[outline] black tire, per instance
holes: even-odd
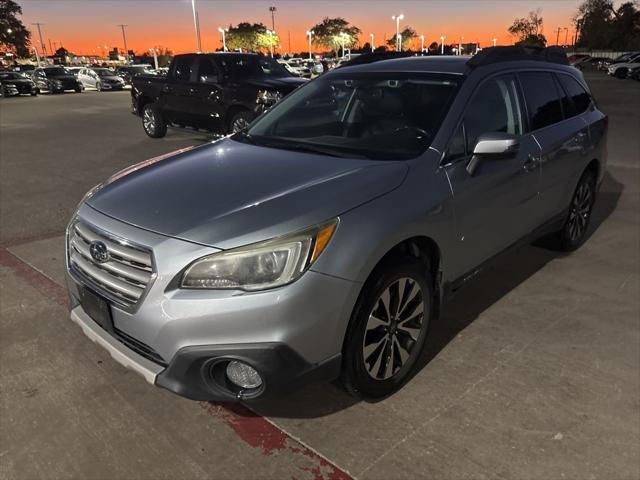
[[[37,97],[39,92],[36,89],[34,92],[33,90],[30,94],[35,97],[36,95]]]
[[[619,68],[615,71],[614,76],[619,79],[624,79],[626,78],[628,73],[628,69],[626,68]]]
[[[158,106],[152,102],[144,106],[142,116],[143,129],[148,136],[152,138],[161,138],[165,136],[167,132],[167,125]]]
[[[358,398],[369,400],[381,399],[399,390],[410,377],[424,347],[433,305],[433,282],[423,261],[412,257],[398,257],[386,262],[376,269],[365,284],[352,315],[343,346],[341,381],[348,393]],[[394,312],[381,322],[377,318],[388,316],[387,311]],[[385,294],[389,294],[387,302],[383,300]],[[414,331],[408,333],[407,328]],[[386,365],[391,365],[390,371]]]
[[[560,251],[570,252],[575,250],[581,246],[587,238],[587,234],[592,214],[597,192],[596,183],[596,175],[594,171],[590,169],[584,172],[574,192],[569,207],[569,211],[563,227],[558,233],[558,247]]]
[[[101,82],[97,82],[96,85],[96,90],[99,92],[103,91],[102,90]]]
[[[235,133],[241,130],[247,126],[253,120],[253,116],[251,112],[247,110],[243,110],[236,113],[232,116],[229,122],[228,127],[228,133]]]

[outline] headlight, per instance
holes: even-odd
[[[196,261],[188,267],[181,281],[181,288],[200,289],[237,289],[249,291],[263,290],[278,287],[292,282],[299,278],[315,261],[326,247],[339,221],[335,219],[321,225],[296,233],[275,239],[209,255]]]
[[[276,91],[260,90],[257,96],[256,103],[261,104],[267,105],[271,106],[278,102],[282,97],[282,92]]]

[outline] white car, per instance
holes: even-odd
[[[111,70],[106,68],[92,67],[94,68],[83,68],[78,72],[77,76],[79,80],[85,88],[94,88],[98,91],[113,90],[122,90],[125,85],[125,81]]]
[[[640,66],[640,53],[637,53],[632,56],[624,63],[617,63],[611,64],[608,68],[608,74],[616,77],[621,79],[626,78],[630,70],[636,67]]]

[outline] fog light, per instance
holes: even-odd
[[[262,380],[258,372],[250,366],[244,363],[237,361],[230,361],[226,369],[226,374],[229,380],[238,386],[245,389],[252,389],[260,387],[262,384]]]

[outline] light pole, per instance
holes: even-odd
[[[270,55],[272,59],[273,57],[273,35],[275,32],[271,30],[267,30],[266,32],[269,38],[269,45]]]
[[[154,65],[156,70],[158,70],[159,67],[158,62],[157,52],[155,48],[156,47],[148,49],[153,53],[154,61]]]
[[[556,39],[556,46],[560,45],[559,44],[559,35],[562,29],[566,27],[558,27],[556,31],[557,34]]]
[[[440,36],[441,44],[441,55],[444,55],[444,44],[445,36],[443,35]]]
[[[404,19],[404,14],[399,14],[401,15],[393,15],[392,18],[396,23],[396,51],[401,51],[401,45],[400,40],[399,42],[400,36],[399,25],[400,21]]]
[[[196,33],[196,38],[197,52],[201,52],[201,42],[199,25],[197,13],[195,5],[195,0],[191,0],[193,17],[195,33]]]
[[[312,46],[312,38],[314,34],[314,31],[307,31],[306,34],[308,38],[309,56],[309,60],[313,59],[312,58],[312,54],[311,52]]]
[[[36,25],[38,30],[39,38],[42,52],[45,65],[46,63],[47,65],[47,54],[45,44],[44,44],[42,35],[41,28],[44,24],[38,23],[34,23],[31,25]]]
[[[346,39],[348,36],[348,34],[344,32],[341,32],[340,35],[342,47],[342,57],[344,60],[345,56],[345,43]]]
[[[119,24],[121,25],[117,25],[117,26],[121,27],[122,31],[124,45],[125,53],[125,57],[128,64],[129,62],[129,57],[127,43],[126,38],[125,27],[127,27],[127,25],[125,24]]]
[[[421,53],[424,53],[424,39],[425,39],[424,35],[422,35],[420,36],[421,44]]]
[[[270,6],[269,9],[270,13],[271,11],[272,23],[272,31],[275,31],[275,14],[276,10],[277,10],[275,6]]]
[[[493,37],[495,38],[492,39],[493,47],[495,47],[497,43],[497,38]]]
[[[565,40],[564,45],[565,47],[569,44],[567,43],[568,41],[568,31],[569,31],[568,27],[566,27],[564,28],[565,32]]]
[[[371,52],[373,53],[375,49],[374,40],[375,38],[373,33],[370,33],[370,39]]]
[[[222,27],[219,27],[218,30],[221,33],[222,37],[223,51],[225,52],[227,51],[226,42],[226,38],[225,33],[229,30]]]
[[[465,37],[461,36],[459,41],[458,48],[458,55],[462,55],[462,45],[461,43],[464,38]]]

